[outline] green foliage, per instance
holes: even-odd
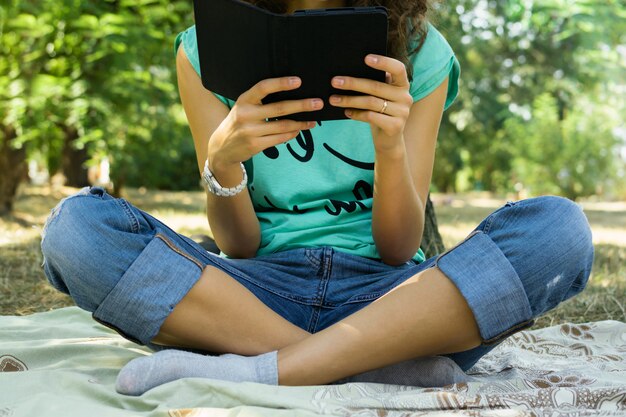
[[[509,118],[505,123],[505,137],[516,138],[516,142],[512,143],[512,176],[535,194],[562,194],[571,199],[603,192],[602,186],[616,175],[614,161],[618,158],[610,151],[616,148],[616,138],[612,135],[611,116],[604,107],[592,107],[590,103],[572,110],[563,121],[558,119],[559,112],[557,100],[547,92],[535,98],[529,121],[519,117]]]
[[[619,153],[626,145],[626,11],[621,0],[526,0],[494,1],[446,0],[434,14],[434,23],[455,49],[462,66],[461,92],[456,104],[444,115],[433,178],[434,188],[441,191],[476,189],[507,191],[523,185],[534,194],[555,193],[575,198],[597,192],[626,194],[626,165]],[[114,183],[161,188],[197,188],[197,177],[192,140],[177,96],[173,42],[176,34],[192,24],[191,0],[105,0],[96,2],[85,0],[1,0],[0,15],[0,125],[18,136],[10,141],[14,148],[25,147],[30,158],[46,161],[51,172],[59,170],[64,143],[69,140],[75,149],[85,148],[94,160],[107,155],[112,162],[112,175]]]
[[[68,0],[62,2],[47,0],[36,2],[14,0],[3,11],[2,58],[0,62],[0,73],[0,89],[11,94],[0,99],[0,106],[9,108],[4,123],[14,126],[18,132],[15,146],[27,146],[32,157],[42,153],[53,171],[58,169],[63,140],[73,134],[78,136],[71,145],[78,149],[86,147],[94,159],[108,154],[112,162],[112,175],[114,182],[152,187],[181,188],[197,187],[197,175],[193,155],[193,146],[177,95],[175,79],[173,41],[177,33],[192,24],[191,2],[185,1],[152,0],[143,2]],[[162,179],[165,174],[171,176],[169,180]]]
[[[600,2],[590,0],[490,1],[449,0],[440,8],[436,23],[456,52],[463,68],[460,98],[444,117],[433,181],[439,190],[450,191],[478,188],[500,191],[512,191],[516,185],[528,187],[533,194],[553,193],[575,198],[599,191],[616,193],[619,182],[626,183],[624,161],[617,152],[626,145],[624,130],[626,113],[626,20],[622,2],[615,0]]]

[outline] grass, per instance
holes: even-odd
[[[70,188],[54,188],[28,185],[21,187],[13,216],[0,219],[0,315],[24,315],[74,305],[69,297],[57,291],[48,284],[41,267],[40,234],[47,215],[60,199],[76,191]],[[535,328],[570,322],[578,323],[612,319],[626,322],[626,203],[585,202],[583,206],[592,226],[596,253],[593,271],[587,288],[579,295],[563,303],[556,309],[538,319]],[[149,212],[179,232],[188,235],[208,232],[203,211],[204,195],[200,192],[160,192],[128,189],[124,197],[137,206]],[[432,195],[441,231],[447,248],[452,246],[472,230],[479,221],[503,203],[505,199],[483,193],[460,195]]]

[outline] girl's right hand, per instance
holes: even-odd
[[[283,77],[263,80],[259,82],[240,96],[227,116],[211,136],[208,146],[208,162],[212,169],[218,171],[227,169],[249,159],[254,155],[268,148],[285,142],[296,137],[300,131],[310,129],[315,126],[315,122],[302,122],[285,119],[273,120],[274,118],[296,113],[320,110],[325,103],[319,98],[284,101],[264,105],[261,101],[268,95],[277,92],[298,89],[302,81],[297,77]]]

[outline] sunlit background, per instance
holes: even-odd
[[[626,8],[618,0],[596,1],[474,1],[450,0],[439,4],[430,18],[454,48],[462,66],[461,95],[445,115],[437,152],[433,191],[446,192],[481,190],[516,193],[521,196],[553,193],[576,199],[593,195],[609,200],[626,199],[626,125]],[[198,181],[191,138],[178,97],[175,77],[174,42],[176,34],[193,24],[192,1],[164,0],[38,0],[9,0],[0,10],[0,211],[9,211],[18,182],[46,183],[51,177],[72,186],[103,182],[120,194],[125,186],[177,190],[197,189]]]
[[[74,301],[51,288],[41,271],[40,232],[50,209],[61,199],[87,184],[102,184],[186,235],[210,234],[204,212],[205,200],[199,181],[191,136],[178,96],[175,72],[174,37],[193,23],[192,0],[0,0],[0,314],[27,314],[72,305]],[[580,201],[593,229],[596,258],[588,289],[538,321],[537,326],[608,319],[626,321],[626,12],[623,1],[476,1],[450,0],[439,4],[429,18],[450,42],[463,67],[458,101],[445,113],[438,145],[432,189],[432,199],[444,245],[450,247],[464,237],[482,218],[508,200],[543,194],[558,194]]]

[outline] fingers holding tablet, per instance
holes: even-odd
[[[281,77],[262,80],[240,95],[225,119],[211,137],[208,153],[212,161],[219,161],[224,164],[237,164],[248,159],[267,148],[287,141],[296,137],[300,131],[311,129],[317,124],[312,121],[298,121],[289,119],[289,115],[299,113],[317,111],[323,107],[323,101],[318,98],[279,101],[263,105],[262,100],[269,94],[296,89],[301,85],[301,80],[297,77]],[[280,117],[286,117],[279,120],[274,120]]]
[[[281,77],[277,78],[272,78],[261,80],[239,96],[239,100],[244,100],[253,104],[260,104],[264,98],[273,93],[292,90],[299,88],[301,85],[301,79],[298,77]]]
[[[406,68],[403,63],[393,58],[377,55],[368,55],[365,59],[366,64],[379,70],[386,72],[386,83],[369,79],[340,76],[333,77],[331,81],[332,86],[340,90],[355,91],[363,95],[343,95],[333,94],[329,99],[331,105],[346,109],[345,114],[352,119],[370,123],[374,127],[383,131],[389,136],[400,134],[403,130],[409,115],[413,100],[409,92],[410,85],[408,79]]]
[[[287,100],[265,104],[261,103],[268,95],[284,91],[295,90],[301,86],[301,79],[298,77],[281,77],[279,78],[266,79],[259,82],[240,96],[238,102],[253,104],[258,106],[259,113],[258,117],[264,119],[273,119],[298,113],[316,111],[322,109],[324,104],[321,98],[310,98],[295,100]]]

